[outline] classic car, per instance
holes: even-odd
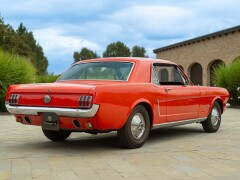
[[[155,128],[182,125],[192,123],[200,123],[205,132],[212,133],[218,131],[221,121],[221,115],[224,111],[230,94],[225,89],[216,87],[206,87],[192,84],[179,66],[172,62],[165,60],[141,58],[118,58],[101,58],[81,61],[72,65],[56,82],[43,84],[29,84],[11,85],[6,95],[6,109],[16,117],[16,121],[24,124],[41,126],[44,135],[49,139],[53,141],[62,141],[68,138],[72,132],[101,133],[113,131],[117,131],[118,136],[123,145],[128,148],[139,148],[144,144],[148,137],[150,129]]]

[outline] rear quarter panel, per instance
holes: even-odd
[[[95,104],[100,104],[100,107],[96,117],[98,124],[99,129],[117,129],[122,128],[126,121],[127,121],[128,117],[135,106],[139,103],[143,102],[147,103],[151,106],[153,113],[153,120],[157,115],[157,106],[156,97],[159,96],[159,92],[157,90],[155,85],[150,83],[125,83],[127,84],[115,85],[109,85],[105,86],[97,87],[96,92]],[[165,97],[164,93],[162,97]],[[165,102],[164,98],[162,101]],[[164,108],[161,109],[164,110]]]

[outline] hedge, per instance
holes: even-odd
[[[240,105],[240,100],[237,98],[240,96],[240,92],[236,89],[239,87],[240,87],[240,57],[233,62],[233,63],[226,66],[223,66],[223,65],[215,69],[214,70],[214,76],[213,81],[216,86],[223,87],[227,89],[229,91],[230,95],[230,104],[235,105]]]
[[[0,51],[0,112],[6,110],[5,107],[5,95],[7,90],[10,85],[14,84],[18,84],[31,83],[35,81],[36,77],[36,70],[29,60],[23,57],[16,55],[7,53],[1,50]]]
[[[60,75],[56,75],[51,74],[43,76],[38,76],[36,80],[36,83],[50,83],[54,82],[58,79]]]

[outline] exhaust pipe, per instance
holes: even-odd
[[[31,124],[32,122],[29,116],[25,116],[24,118],[27,124]]]
[[[22,123],[22,118],[20,116],[16,118],[16,121],[20,123]]]
[[[74,119],[73,121],[73,125],[77,128],[81,128],[82,126],[80,122],[78,120]]]

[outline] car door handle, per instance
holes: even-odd
[[[165,88],[165,91],[168,92],[173,89],[169,88]]]

